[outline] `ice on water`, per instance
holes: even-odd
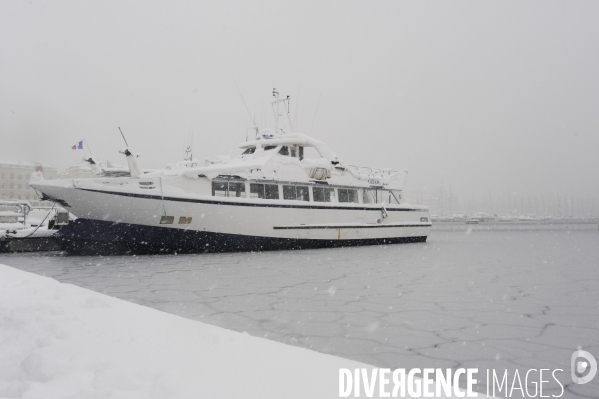
[[[482,385],[486,368],[525,372],[531,368],[563,369],[560,380],[565,384],[570,382],[570,355],[580,346],[599,358],[599,235],[596,224],[581,228],[474,231],[434,231],[427,243],[315,250],[220,254],[119,257],[75,257],[35,255],[5,255],[0,262],[185,317],[270,339],[383,367],[478,367]],[[599,381],[583,385],[567,384],[564,397],[594,396],[599,392]],[[559,387],[554,385],[543,394],[559,394]]]

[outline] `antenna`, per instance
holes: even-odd
[[[254,129],[256,132],[257,135],[258,131],[256,122],[256,118],[254,115],[253,121],[253,125],[254,125],[252,128],[248,128],[246,125],[246,143],[248,140],[248,130],[250,129]]]
[[[122,131],[120,127],[118,127],[119,130],[127,146],[128,148],[129,146]]]
[[[298,123],[297,125],[298,112],[299,100],[300,88],[298,87],[297,99],[296,102],[295,117],[294,124],[296,127],[297,129]]]
[[[189,162],[193,161],[193,133],[194,135],[193,128],[193,121],[190,126],[190,131],[189,136],[185,137],[184,135],[184,139],[185,151],[184,160]]]
[[[248,107],[240,90],[238,86],[234,80],[234,83],[241,98],[245,108],[251,121],[253,120],[254,126],[252,127],[256,130],[256,134],[258,134],[259,129],[255,122],[255,118],[253,119]],[[246,142],[247,140],[247,130],[246,132]]]
[[[310,135],[312,132],[312,131],[316,117],[320,102],[322,96],[322,92],[321,91],[315,112],[314,119],[313,117],[313,122],[310,131]]]
[[[272,103],[273,106],[276,103],[277,107],[276,111],[274,111],[274,106],[273,108],[273,112],[275,112],[275,129],[275,133],[278,134],[279,132],[278,127],[279,107],[279,98],[278,100],[279,92],[275,89],[277,88],[273,88],[273,97],[275,97],[275,102]]]
[[[291,130],[293,132],[295,131],[294,127],[291,121],[290,114],[290,108],[291,110],[290,103],[290,96],[287,96],[287,105],[286,103],[287,115],[288,119]]]

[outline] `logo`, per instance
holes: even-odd
[[[571,363],[571,376],[574,383],[579,384],[585,384],[591,381],[595,376],[597,372],[597,363],[595,358],[589,352],[579,349],[572,354]]]
[[[339,371],[339,397],[344,398],[352,396],[361,396],[362,390],[366,398],[379,397],[461,397],[477,397],[478,393],[473,390],[478,381],[475,377],[478,372],[477,368],[460,368],[455,371],[451,369],[415,368],[408,371],[402,368],[393,370],[386,368],[374,369],[358,368],[353,370],[342,368]],[[466,378],[466,390],[459,387],[461,375]]]

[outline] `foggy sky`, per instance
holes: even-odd
[[[95,156],[126,164],[117,151],[125,146],[116,127],[122,128],[131,147],[141,153],[140,164],[147,169],[182,160],[186,136],[194,132],[194,157],[202,158],[236,151],[236,144],[244,140],[251,122],[234,84],[238,85],[251,112],[259,123],[272,123],[271,88],[291,96],[292,120],[297,119],[297,130],[325,141],[346,163],[410,170],[406,190],[452,185],[456,193],[566,193],[579,196],[599,196],[599,3],[591,1],[434,2],[412,1],[51,1],[4,1],[0,5],[0,160],[31,161],[62,167],[78,163],[86,152],[69,148],[85,136]]]

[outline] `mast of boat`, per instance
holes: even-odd
[[[289,102],[290,98],[291,97],[287,95],[285,99],[279,99],[279,92],[275,89],[277,88],[273,88],[273,97],[275,97],[275,101],[272,102],[273,110],[274,112],[274,107],[276,104],[275,119],[275,131],[278,135],[279,131],[279,125],[278,127],[280,112],[279,104],[286,101]]]
[[[142,170],[139,166],[136,160],[136,156],[132,154],[129,150],[129,146],[122,131],[120,127],[118,128],[127,146],[124,150],[120,150],[119,152],[125,155],[127,160],[130,171],[130,177],[138,177],[143,174]]]
[[[255,138],[259,136],[260,130],[259,126],[256,122],[256,120],[255,115],[253,118],[252,116],[247,105],[243,96],[239,88],[236,83],[237,82],[234,82],[238,92],[241,98],[245,108],[251,121],[253,121],[253,125],[252,129],[255,130]],[[248,128],[246,128],[246,142],[248,141],[248,137],[247,132]]]
[[[193,123],[191,123],[190,128],[190,133],[188,137],[185,137],[185,142],[184,161],[188,162],[192,162],[193,160],[193,137],[194,139]]]

